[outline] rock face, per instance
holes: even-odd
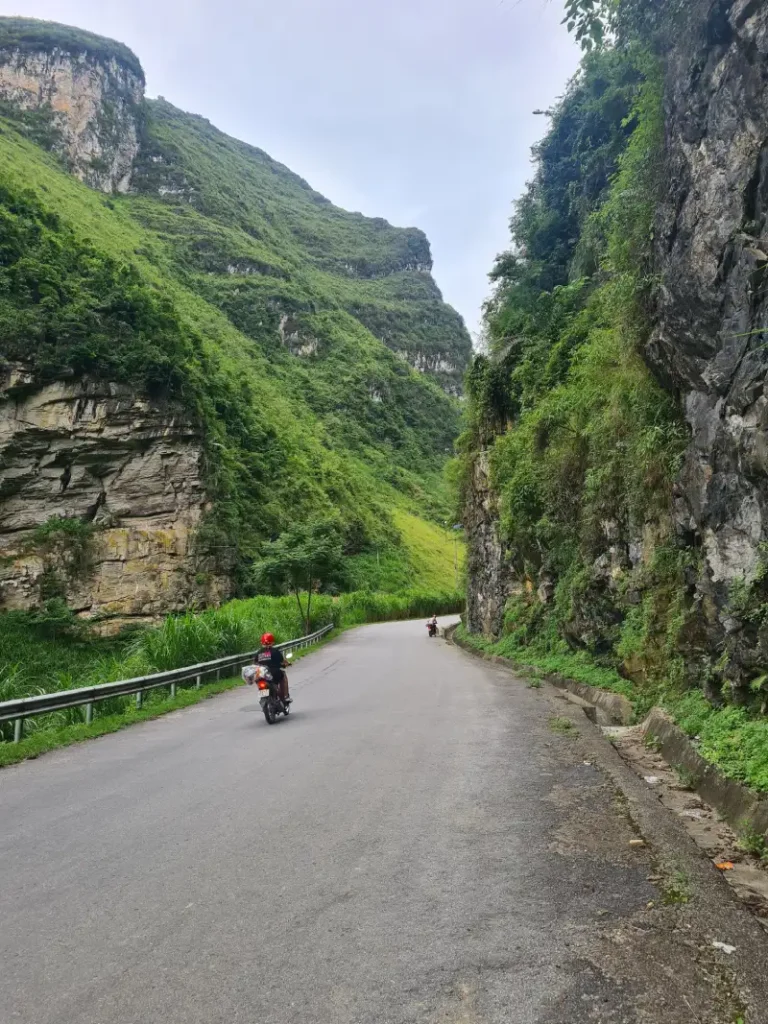
[[[489,638],[496,638],[501,634],[505,608],[511,585],[511,574],[499,536],[497,503],[490,482],[487,453],[481,452],[473,459],[468,491],[465,497],[465,524],[468,556],[467,567],[468,582],[466,612],[466,625],[470,632],[481,634]]]
[[[195,552],[195,534],[208,507],[201,478],[201,438],[186,414],[166,403],[152,402],[123,387],[85,380],[37,385],[18,367],[6,374],[0,389],[0,609],[26,609],[41,604],[45,582],[57,569],[67,602],[80,616],[106,621],[115,628],[129,621],[150,621],[170,611],[183,610],[193,603],[215,603],[227,595],[227,586]],[[63,518],[94,524],[86,558],[77,573],[69,573],[65,549],[43,551],[37,539],[39,528]]]
[[[662,385],[679,398],[691,436],[676,483],[672,520],[642,524],[643,536],[620,536],[611,524],[604,524],[604,554],[593,563],[591,585],[574,605],[569,640],[597,651],[630,606],[642,600],[642,568],[652,562],[654,548],[671,537],[692,554],[681,646],[691,678],[714,697],[725,679],[741,690],[768,664],[768,382],[768,4],[763,0],[693,0],[682,8],[688,23],[666,41],[664,191],[655,226],[654,272],[659,281],[653,331],[643,355]],[[498,603],[508,591],[496,539],[491,500],[480,483],[486,474],[483,456],[477,458],[471,499],[469,623],[480,632],[500,634]],[[638,588],[619,594],[612,580],[615,572],[630,580],[635,569]],[[538,598],[546,604],[551,598],[543,579]]]
[[[445,353],[437,353],[409,352],[396,352],[402,358],[418,371],[434,377],[447,393],[459,398],[463,395],[463,379],[465,367],[449,358]]]
[[[703,549],[703,569],[695,591],[708,631],[706,646],[714,650],[726,639],[739,671],[747,669],[751,658],[739,624],[726,607],[734,582],[752,580],[762,557],[761,547],[768,539],[768,132],[768,6],[759,0],[697,0],[689,10],[690,24],[668,59],[666,90],[666,200],[658,216],[656,261],[662,278],[657,325],[646,356],[663,383],[680,392],[692,437],[678,482],[677,529],[681,537]]]
[[[35,50],[19,48],[0,48],[0,100],[24,111],[50,112],[53,148],[64,156],[74,174],[90,186],[106,192],[126,192],[130,185],[133,162],[138,152],[144,90],[143,77],[113,56],[98,57],[84,50],[57,47]]]

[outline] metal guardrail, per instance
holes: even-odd
[[[193,681],[196,688],[200,689],[203,679],[221,679],[222,673],[231,670],[237,671],[251,661],[256,652],[252,651],[211,661],[151,675],[75,689],[52,692],[4,702],[0,702],[0,722],[14,721],[13,742],[19,742],[23,734],[23,723],[26,718],[83,705],[86,709],[85,720],[87,725],[92,723],[94,704],[110,698],[135,695],[137,707],[141,706],[144,693],[149,690],[169,686],[171,697],[175,696],[177,685]],[[316,632],[275,646],[282,651],[291,651],[306,647],[316,642],[333,629],[333,625],[329,624]]]

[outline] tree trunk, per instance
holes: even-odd
[[[303,608],[300,599],[300,592],[297,588],[294,592],[297,602],[299,609],[300,614],[300,618],[302,621],[306,621]]]
[[[311,630],[310,619],[310,612],[312,592],[312,579],[311,573],[308,582],[307,612],[306,622],[307,634],[309,634]]]

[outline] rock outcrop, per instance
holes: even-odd
[[[65,572],[59,582],[69,605],[82,617],[105,621],[114,629],[130,621],[151,621],[168,611],[183,610],[192,604],[215,603],[227,594],[227,585],[196,551],[195,536],[208,507],[201,475],[202,446],[199,431],[182,410],[167,403],[143,399],[124,386],[85,380],[36,384],[22,368],[7,372],[0,388],[0,609],[25,609],[40,605],[45,595],[41,590],[52,567],[37,541],[41,526],[65,520],[94,524],[86,561],[75,574]]]
[[[499,535],[498,511],[496,498],[491,486],[487,453],[480,451],[473,460],[465,501],[464,521],[467,544],[467,579],[466,625],[470,632],[481,634],[489,638],[498,638],[502,629],[506,602],[512,585],[511,572]]]
[[[727,606],[734,583],[751,582],[763,557],[761,547],[768,539],[768,7],[760,0],[699,0],[688,10],[689,24],[669,56],[666,83],[666,197],[658,218],[656,260],[661,279],[657,325],[646,356],[663,383],[680,393],[692,435],[677,488],[677,528],[682,539],[703,549],[703,568],[695,594],[708,632],[705,645],[714,652],[726,642],[735,658],[736,673],[749,667],[751,643],[740,637],[741,625]]]
[[[124,61],[116,47],[116,52],[96,50],[88,46],[89,35],[82,33],[83,43],[75,36],[58,40],[55,35],[48,43],[36,45],[26,40],[22,44],[0,38],[0,102],[24,112],[38,112],[49,115],[51,147],[62,155],[75,175],[90,186],[105,192],[126,192],[130,186],[133,163],[138,153],[143,112],[144,80],[137,60]]]

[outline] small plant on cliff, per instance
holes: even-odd
[[[765,834],[760,833],[751,827],[745,826],[740,833],[738,841],[738,848],[744,852],[752,855],[763,861],[768,861],[768,841]]]
[[[98,526],[92,522],[73,517],[53,516],[35,528],[29,538],[29,544],[45,553],[56,548],[63,548],[66,552],[68,560],[76,572],[82,571],[88,568],[87,552],[89,544],[98,530]]]
[[[42,602],[51,602],[65,598],[68,588],[79,580],[85,580],[92,568],[92,541],[99,528],[96,524],[78,519],[54,516],[34,529],[25,546],[27,552],[37,554],[43,562],[43,570],[39,581],[40,595]],[[52,617],[56,618],[58,613],[54,613]]]

